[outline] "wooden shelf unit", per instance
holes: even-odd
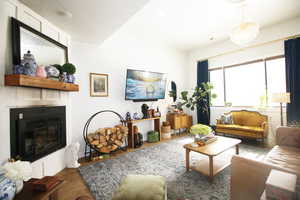
[[[159,134],[159,141],[161,141],[161,137],[160,122],[160,117],[153,117],[155,118],[150,118],[135,120],[126,121],[128,129],[128,147],[130,148],[134,148],[134,139],[133,124],[145,121],[152,120],[154,121],[154,130],[158,132]]]
[[[79,86],[76,84],[66,83],[54,80],[43,78],[16,74],[12,74],[10,75],[5,75],[5,86],[14,86],[25,87],[40,88],[57,90],[66,91],[79,91]]]

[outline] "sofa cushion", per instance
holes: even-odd
[[[119,188],[114,194],[112,200],[165,200],[166,198],[166,183],[165,178],[161,176],[149,175],[128,175],[128,176],[124,178]]]
[[[260,127],[249,126],[245,126],[230,124],[231,125],[223,124],[217,124],[217,128],[224,129],[228,129],[237,130],[249,132],[259,133],[263,133],[264,131],[264,129]]]
[[[269,152],[264,161],[266,163],[274,165],[285,169],[293,173],[300,175],[300,148],[284,146],[279,146],[277,145]]]

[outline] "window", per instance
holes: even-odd
[[[220,70],[216,70],[210,71],[210,82],[213,83],[214,89],[213,87],[212,93],[217,94],[217,98],[213,99],[211,103],[212,103],[213,106],[224,106],[224,84],[223,69],[218,69]]]
[[[277,104],[272,103],[272,93],[284,92],[286,91],[285,70],[285,58],[280,57],[263,60],[256,61],[251,63],[225,67],[223,69],[210,71],[210,81],[214,86],[213,93],[215,93],[219,96],[211,102],[213,106],[224,106],[225,102],[229,103],[233,106],[277,106]]]
[[[233,106],[254,106],[259,105],[261,96],[265,95],[266,88],[265,87],[265,71],[263,62],[258,62],[254,63],[225,69],[226,85],[226,101],[232,103]]]
[[[266,62],[267,75],[268,95],[268,104],[272,106],[278,106],[278,103],[273,103],[272,100],[272,94],[275,93],[282,93],[286,92],[286,80],[285,63],[285,59],[283,58],[278,58],[280,59],[268,60]]]

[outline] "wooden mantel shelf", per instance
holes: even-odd
[[[27,87],[40,88],[57,90],[66,91],[79,91],[79,87],[77,84],[73,84],[61,82],[44,78],[28,76],[26,75],[13,74],[9,75],[5,75],[5,86],[14,86]]]

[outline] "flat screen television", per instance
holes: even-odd
[[[162,73],[152,72],[137,70],[128,69],[127,72],[126,85],[125,98],[126,100],[141,101],[152,101],[165,98],[166,80],[167,80],[166,75],[167,74]]]

